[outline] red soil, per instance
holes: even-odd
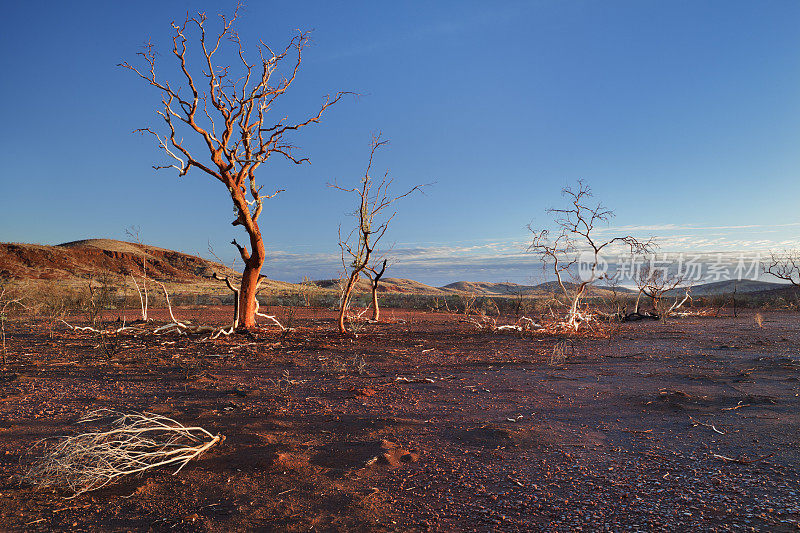
[[[105,348],[96,334],[77,334],[58,325],[50,339],[45,321],[18,320],[7,323],[8,362],[0,374],[0,530],[293,530],[389,531],[396,530],[560,531],[591,530],[797,530],[800,513],[799,438],[800,420],[800,315],[768,314],[761,330],[751,316],[627,324],[608,338],[568,338],[565,364],[547,364],[560,338],[539,334],[491,334],[478,332],[451,316],[386,309],[387,324],[367,325],[356,340],[337,337],[331,311],[299,310],[293,318],[297,330],[284,336],[272,331],[211,341],[165,335],[122,335]],[[75,420],[85,411],[100,407],[157,412],[226,435],[226,442],[173,476],[169,470],[153,471],[113,486],[66,501],[66,493],[21,486],[17,477],[35,440],[76,430]],[[181,316],[202,323],[226,323],[231,309],[178,310]],[[276,310],[285,320],[292,311]]]

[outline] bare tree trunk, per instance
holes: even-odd
[[[377,292],[380,280],[385,272],[387,265],[387,260],[384,259],[381,270],[379,271],[371,268],[372,274],[367,273],[371,280],[372,298],[372,305],[373,309],[372,318],[373,322],[378,322],[380,317],[380,312]]]
[[[373,307],[372,320],[376,322],[379,321],[380,315],[380,311],[377,292],[378,286],[378,282],[379,281],[375,280],[372,285],[372,305]]]
[[[580,286],[572,302],[568,317],[568,324],[573,327],[577,330],[579,326],[579,321],[578,323],[579,316],[578,307],[581,300],[585,291],[587,283],[583,282]]]
[[[342,297],[338,320],[338,326],[340,334],[349,334],[345,324],[345,319],[348,307],[349,307],[349,301],[352,290],[359,275],[359,271],[355,271],[349,278]]]
[[[239,314],[237,329],[251,329],[256,327],[255,318],[257,310],[256,296],[260,277],[261,270],[265,261],[265,250],[262,237],[257,227],[254,232],[250,234],[250,240],[253,252],[245,262],[245,267],[243,273],[239,295],[239,304],[238,308]]]

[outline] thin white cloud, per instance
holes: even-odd
[[[465,240],[448,243],[434,242],[404,242],[384,251],[390,260],[390,277],[407,277],[428,283],[441,285],[459,280],[482,281],[511,281],[528,284],[533,279],[543,280],[542,265],[538,256],[527,252],[529,241],[522,236],[473,241]],[[785,229],[800,226],[800,222],[784,224],[758,224],[722,226],[701,226],[670,224],[643,226],[620,226],[604,229],[604,234],[629,233],[642,238],[648,237],[651,232],[660,232],[656,235],[660,254],[674,257],[680,253],[707,264],[723,261],[735,265],[741,257],[765,256],[772,250],[800,248],[800,237]],[[264,273],[269,276],[290,281],[297,281],[307,275],[315,279],[336,277],[343,267],[339,253],[305,253],[299,250],[289,251],[269,251]],[[627,256],[627,252],[622,246],[606,250],[608,259]]]
[[[605,228],[598,228],[597,232],[614,232],[625,231],[634,232],[657,231],[700,231],[723,230],[750,229],[782,228],[795,227],[800,226],[800,222],[792,222],[794,223],[772,224],[725,225],[715,226],[681,225],[675,224],[647,225],[634,225],[612,226]]]

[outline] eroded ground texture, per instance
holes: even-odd
[[[122,335],[110,345],[91,333],[77,333],[57,324],[51,338],[47,320],[18,319],[6,324],[8,361],[0,374],[0,530],[309,531],[463,530],[468,531],[727,531],[797,531],[800,520],[799,438],[800,414],[800,315],[785,313],[766,314],[762,329],[750,314],[736,318],[697,318],[625,325],[608,337],[570,338],[562,346],[566,361],[552,360],[554,346],[565,338],[540,334],[485,334],[449,315],[387,310],[387,324],[366,325],[355,340],[338,337],[331,311],[304,310],[292,317],[297,330],[284,336],[272,331],[211,341],[170,335]],[[225,442],[173,477],[170,470],[158,470],[70,500],[65,492],[22,485],[18,477],[36,440],[78,430],[75,422],[85,411],[101,407],[160,413],[226,436]],[[230,309],[178,310],[203,322],[225,323]]]

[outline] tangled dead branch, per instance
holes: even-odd
[[[210,338],[215,339],[222,335],[230,335],[234,330],[233,325],[230,329],[220,328],[216,328],[209,326],[201,326],[193,325],[177,320],[174,315],[171,305],[168,293],[165,286],[161,283],[160,284],[164,293],[170,317],[172,322],[154,329],[154,334],[169,332],[177,332],[178,334],[195,333],[211,333]]]
[[[23,481],[39,487],[63,487],[73,493],[71,498],[86,492],[98,489],[116,481],[120,477],[136,474],[162,466],[178,466],[173,475],[178,473],[189,462],[224,440],[222,435],[213,435],[202,427],[188,427],[170,418],[152,413],[127,413],[106,409],[88,412],[79,423],[106,423],[111,427],[104,431],[91,431],[72,436],[62,437],[55,442],[40,441],[34,449],[43,451],[42,456],[31,464],[23,476]]]
[[[496,319],[485,315],[481,315],[477,318],[466,318],[461,321],[474,325],[478,330],[486,330],[491,332],[510,331],[516,331],[521,332],[534,330],[543,328],[533,320],[524,316],[520,317],[514,324],[498,325]]]

